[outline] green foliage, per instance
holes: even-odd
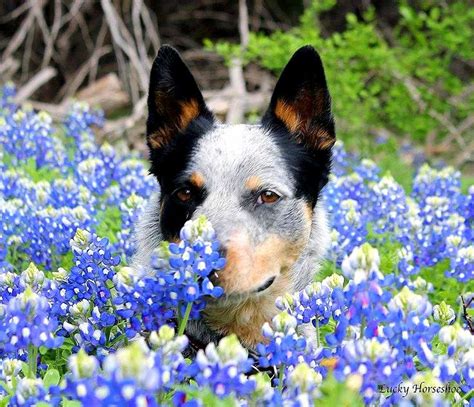
[[[398,253],[402,246],[400,243],[392,240],[387,237],[387,240],[383,246],[379,246],[380,264],[380,269],[385,275],[394,273],[397,274],[398,270],[397,266],[400,258]]]
[[[354,143],[359,143],[359,149],[363,150],[366,156],[370,157],[382,170],[386,175],[391,174],[396,180],[404,188],[407,193],[411,193],[412,184],[415,172],[415,171],[412,165],[407,165],[407,163],[403,161],[399,152],[399,142],[393,138],[389,138],[385,143],[381,144],[371,142],[370,138],[365,137],[358,140],[353,140]]]
[[[445,126],[433,116],[432,112],[448,116],[454,124],[459,123],[474,109],[474,95],[454,103],[449,99],[463,93],[469,83],[464,83],[452,70],[453,60],[469,62],[474,56],[474,36],[472,28],[474,21],[474,8],[470,7],[467,0],[459,0],[447,3],[430,1],[418,2],[416,11],[406,0],[399,1],[400,18],[396,27],[389,32],[378,27],[373,8],[369,9],[360,20],[353,13],[346,16],[347,23],[344,31],[323,36],[318,16],[321,12],[336,6],[336,0],[315,1],[305,11],[298,26],[286,32],[277,31],[270,34],[252,33],[247,50],[241,55],[245,62],[254,62],[276,73],[282,69],[293,52],[303,45],[311,44],[319,51],[323,59],[332,96],[339,137],[362,150],[374,142],[366,136],[368,130],[377,135],[377,129],[383,128],[400,137],[409,137],[423,142],[428,134],[435,134],[439,139],[446,135]],[[228,60],[242,52],[238,46],[222,42],[216,44],[206,41],[207,49],[213,49]],[[414,84],[420,100],[416,101],[407,84],[407,80]]]
[[[339,270],[334,262],[329,260],[325,260],[321,265],[321,266],[315,276],[315,281],[321,281],[335,273],[341,274]]]
[[[105,210],[98,213],[97,218],[98,223],[97,232],[98,236],[107,237],[111,243],[115,243],[117,239],[116,235],[121,229],[121,213],[119,208],[110,206],[105,209]]]
[[[318,406],[329,407],[339,406],[344,407],[349,407],[364,406],[361,396],[358,393],[358,388],[357,383],[351,383],[351,379],[349,379],[344,383],[339,382],[331,375],[324,380],[321,386],[321,392],[322,396],[320,400],[318,400]]]
[[[471,186],[474,185],[474,176],[467,176],[463,175],[461,179],[461,189],[464,194],[467,194],[468,191]]]
[[[22,175],[27,177],[36,183],[43,181],[50,182],[60,177],[59,171],[48,167],[37,168],[36,159],[32,158],[29,158],[17,164],[11,164],[14,162],[12,158],[9,154],[5,153],[3,157],[3,161],[9,166],[13,166],[17,169],[15,170]]]
[[[431,267],[429,267],[422,269],[419,276],[433,284],[433,291],[428,294],[430,301],[434,304],[438,304],[444,301],[456,310],[459,308],[458,297],[464,293],[474,291],[474,280],[467,283],[462,283],[452,278],[446,278],[445,273],[449,268],[449,260],[444,260]]]
[[[61,261],[60,266],[61,267],[67,270],[70,270],[73,266],[73,257],[74,257],[72,252],[69,252],[67,253],[61,257]]]
[[[56,179],[60,178],[60,174],[58,170],[52,170],[51,168],[45,167],[41,168],[37,168],[36,164],[36,160],[33,158],[28,158],[21,167],[25,172],[26,176],[35,182],[45,181],[50,182]]]
[[[225,407],[235,407],[238,405],[237,401],[233,398],[229,396],[222,399],[217,396],[213,393],[211,389],[207,388],[199,388],[195,387],[181,386],[180,389],[186,393],[187,400],[201,400],[202,405],[206,406]],[[171,391],[167,396],[171,399],[173,394]],[[159,400],[164,404],[165,400]],[[166,400],[169,402],[172,400]]]

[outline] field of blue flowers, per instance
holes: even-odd
[[[145,272],[128,267],[133,250],[133,222],[158,184],[148,173],[147,164],[137,156],[118,154],[110,144],[96,145],[92,127],[102,125],[101,113],[76,103],[62,124],[54,127],[48,114],[13,105],[14,87],[6,85],[0,92],[0,406],[60,405],[67,406],[150,406],[159,405],[202,406],[414,405],[474,405],[474,360],[473,307],[469,302],[474,295],[474,187],[461,191],[461,174],[453,168],[434,169],[424,165],[419,168],[408,192],[390,174],[382,174],[375,163],[347,153],[341,143],[335,144],[334,173],[323,195],[332,218],[331,248],[317,280],[301,292],[277,300],[281,313],[261,329],[267,341],[258,346],[258,367],[234,335],[200,351],[192,361],[181,354],[189,342],[184,333],[188,319],[198,318],[208,296],[219,297],[223,292],[206,277],[224,264],[213,228],[203,217],[184,226],[179,244],[165,244],[158,248],[151,268]],[[314,344],[298,335],[298,325],[311,323],[315,330]]]

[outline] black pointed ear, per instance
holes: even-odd
[[[335,141],[335,126],[331,111],[331,103],[321,59],[313,47],[306,46],[299,49],[292,57],[284,69],[277,83],[268,109],[262,121],[265,126],[272,127],[283,125],[295,138],[298,142],[302,142],[309,147],[321,150],[331,149]]]
[[[214,120],[212,113],[207,108],[202,95],[194,78],[176,50],[170,46],[164,45],[160,49],[153,63],[151,71],[148,99],[147,142],[150,149],[155,150],[164,147],[178,134],[185,131],[192,121],[200,117],[211,122]]]

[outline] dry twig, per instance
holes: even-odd
[[[114,42],[124,53],[129,58],[130,63],[138,74],[139,84],[142,91],[146,93],[148,86],[148,73],[139,57],[133,42],[133,40],[128,30],[123,22],[118,15],[110,0],[101,0],[101,4]]]
[[[236,57],[232,59],[229,69],[230,86],[232,90],[232,100],[226,115],[226,123],[239,123],[244,120],[245,110],[245,106],[247,102],[246,87],[243,71],[242,57]],[[239,0],[239,26],[241,53],[245,50],[248,44],[249,36],[249,27],[248,10],[246,0]]]
[[[20,103],[24,101],[28,98],[38,89],[46,83],[51,79],[56,76],[57,72],[55,68],[49,67],[44,68],[34,76],[22,87],[18,91],[14,99],[16,103]]]

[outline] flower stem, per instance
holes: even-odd
[[[278,389],[280,392],[280,394],[283,390],[283,379],[285,376],[285,365],[281,365],[278,374]]]
[[[29,370],[28,368],[29,377],[34,378],[36,378],[37,368],[37,362],[38,348],[31,344],[28,347],[28,364]]]
[[[364,336],[364,332],[366,327],[365,320],[364,318],[361,318],[360,329],[360,338],[363,338]]]
[[[456,321],[457,321],[462,324],[463,308],[463,301],[464,295],[466,291],[466,287],[463,287],[462,291],[459,297],[459,303],[460,301],[458,312]]]
[[[316,318],[316,326],[315,324],[316,332],[316,340],[317,348],[321,347],[320,346],[320,333],[319,324],[319,320],[320,319]]]
[[[192,302],[188,302],[186,308],[184,315],[180,322],[177,336],[183,335],[191,312],[192,306]]]
[[[285,366],[281,364],[279,372],[279,377],[278,388],[281,393],[283,390],[283,382]]]
[[[461,406],[463,405],[463,401],[468,399],[471,395],[474,395],[474,389],[472,389],[463,396],[455,405],[457,407],[457,406]]]

